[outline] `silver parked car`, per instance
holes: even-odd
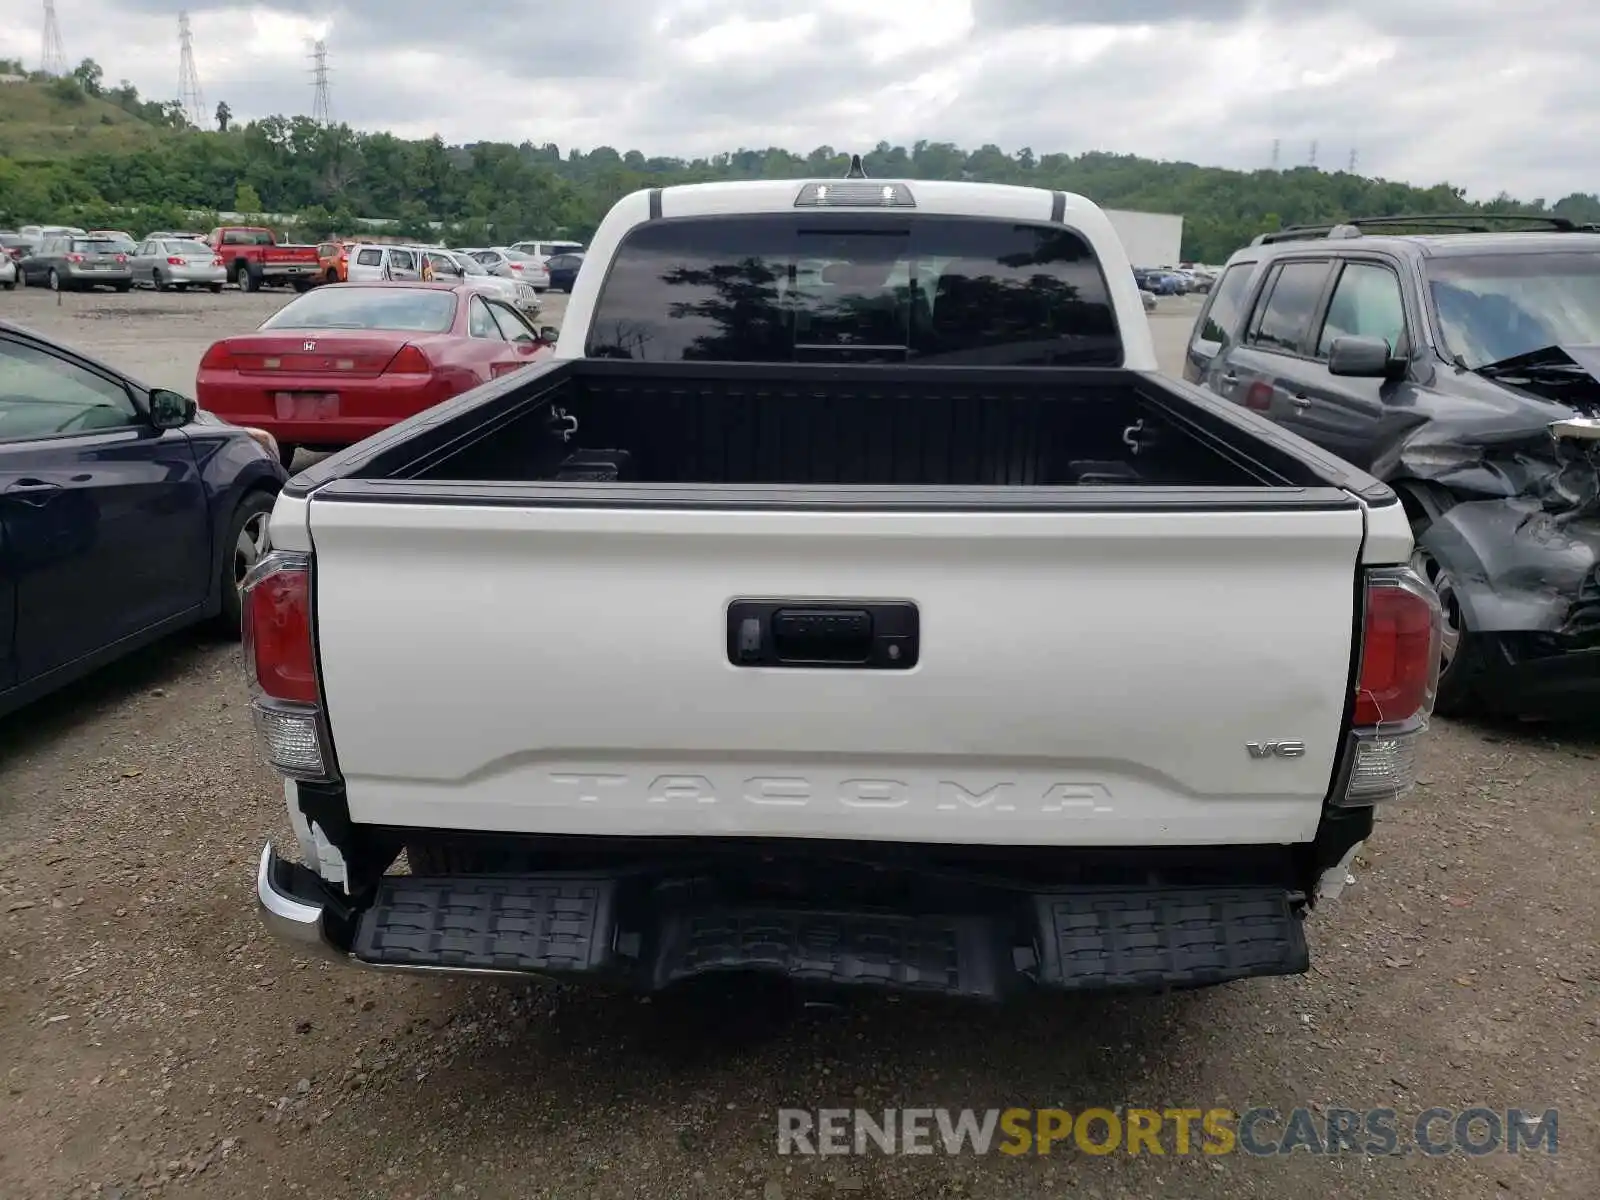
[[[19,262],[19,282],[26,286],[44,285],[55,291],[111,286],[121,293],[130,290],[133,278],[126,253],[120,242],[77,235],[55,235],[45,239],[34,252]]]
[[[493,275],[529,284],[538,292],[544,291],[549,285],[549,273],[543,261],[506,247],[480,247],[476,248],[464,248],[459,252],[470,256]]]
[[[424,251],[432,268],[435,279],[471,283],[490,295],[502,300],[529,316],[537,316],[541,308],[540,296],[531,285],[490,273],[482,264],[463,252],[444,249],[429,248]]]
[[[139,245],[129,259],[134,283],[150,285],[160,292],[170,287],[183,292],[191,286],[207,288],[213,292],[221,292],[226,279],[226,269],[216,251],[203,242],[192,240],[151,238]]]

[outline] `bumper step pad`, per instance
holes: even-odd
[[[609,879],[488,877],[434,878],[397,876],[384,879],[373,904],[360,919],[352,949],[358,960],[375,965],[445,968],[461,971],[583,971],[601,968],[610,957],[615,883]]]
[[[1286,892],[1268,887],[1121,890],[1035,897],[1040,934],[1037,978],[1042,985],[1069,990],[1200,986],[1249,977],[1303,973],[1309,968],[1309,954],[1301,920],[1293,913]]]
[[[924,916],[710,905],[660,906],[636,890],[623,904],[617,880],[603,877],[424,877],[388,877],[358,924],[352,950],[358,960],[376,966],[561,974],[603,972],[650,991],[714,971],[762,971],[820,985],[858,985],[994,999],[1028,985],[1070,991],[1201,986],[1254,976],[1302,973],[1310,963],[1302,925],[1283,890],[1271,888],[1086,889],[1027,898],[1014,915]]]

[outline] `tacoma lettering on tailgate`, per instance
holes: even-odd
[[[952,781],[939,780],[931,789],[899,780],[876,778],[848,778],[832,786],[818,787],[803,776],[756,776],[743,779],[732,787],[719,787],[704,775],[666,774],[653,777],[643,789],[633,776],[610,773],[551,773],[547,782],[579,805],[599,803],[666,805],[711,805],[730,802],[766,807],[801,807],[821,803],[853,809],[930,807],[942,811],[1013,813],[1023,810],[1079,816],[1109,815],[1113,810],[1111,791],[1102,784],[1091,782],[1057,782],[1042,788],[1003,781],[987,787],[972,787]]]

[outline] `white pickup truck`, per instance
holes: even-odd
[[[256,880],[263,917],[275,932],[347,962],[378,968],[595,978],[650,991],[713,971],[768,971],[813,984],[870,984],[995,999],[1029,988],[1191,987],[1308,968],[1303,917],[1339,890],[1380,804],[1407,791],[1438,672],[1440,616],[1432,591],[1408,569],[1409,523],[1390,489],[1245,409],[1158,374],[1149,327],[1126,255],[1101,210],[1079,196],[1017,186],[854,178],[675,186],[626,196],[603,221],[575,287],[554,360],[466,393],[303,471],[285,486],[271,518],[272,552],[246,583],[246,650],[258,734],[284,785],[301,861],[263,849]]]

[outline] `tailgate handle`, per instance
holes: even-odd
[[[903,670],[915,665],[918,657],[919,623],[916,605],[905,602],[801,602],[777,600],[736,600],[728,606],[728,660],[738,667],[842,668],[864,670]]]
[[[774,648],[781,661],[841,662],[863,663],[870,657],[873,627],[871,614],[863,609],[780,609],[771,619]]]

